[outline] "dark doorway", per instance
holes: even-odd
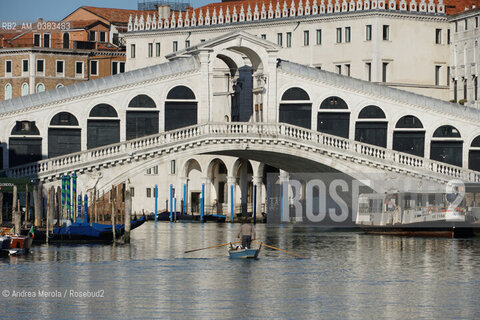
[[[198,213],[196,214],[200,213],[200,201],[201,193],[199,192],[191,192],[191,213],[193,214]]]

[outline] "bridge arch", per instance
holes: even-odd
[[[379,107],[375,105],[368,105],[359,112],[355,127],[355,140],[357,141],[366,143],[382,147],[387,147],[387,135],[388,121],[386,118],[385,112]]]
[[[480,135],[477,135],[472,141],[470,145],[468,157],[468,168],[472,170],[479,171],[480,171]]]
[[[322,101],[319,107],[317,114],[317,131],[338,136],[345,138],[349,138],[350,118],[350,111],[348,106],[346,102],[341,98],[337,96],[330,96]]]
[[[81,151],[81,128],[77,119],[72,113],[63,111],[58,113],[52,117],[48,130],[48,157],[50,158],[70,153],[73,153]]]
[[[418,156],[424,157],[425,151],[425,129],[420,119],[413,115],[404,115],[396,122],[395,127],[393,134],[393,150],[407,153]]]
[[[9,167],[21,165],[26,163],[38,161],[42,159],[42,137],[35,121],[21,120],[22,121],[17,121],[10,133],[9,144]]]
[[[129,140],[157,133],[159,132],[159,111],[155,102],[148,94],[138,94],[130,100],[126,112],[126,140]]]
[[[463,142],[462,137],[459,130],[455,127],[450,125],[443,125],[436,128],[432,136],[430,146],[430,159],[462,167],[463,161]]]
[[[120,142],[120,120],[118,117],[118,113],[114,107],[106,103],[101,103],[94,106],[89,112],[87,120],[87,149],[89,149]]]
[[[165,131],[173,130],[184,127],[197,124],[198,118],[198,102],[194,92],[190,87],[183,85],[177,85],[168,90],[165,101],[165,109],[164,107],[165,118],[164,123]]]
[[[279,109],[279,122],[287,123],[309,129],[311,128],[312,106],[312,101],[309,94],[302,88],[298,87],[290,87],[282,93],[280,100]]]
[[[223,214],[228,211],[227,207],[228,193],[228,171],[227,166],[223,160],[219,158],[215,158],[210,161],[207,170],[207,176],[208,180],[211,185],[210,194],[210,199],[205,203],[211,203],[212,207],[213,213],[219,214]]]
[[[187,178],[186,179],[187,207],[187,212],[190,212],[192,214],[200,214],[200,203],[202,190],[203,174],[202,168],[200,162],[193,158],[191,158],[184,162],[182,171],[183,177]],[[179,196],[182,190],[175,191],[175,196]]]

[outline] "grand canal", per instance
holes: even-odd
[[[480,239],[448,239],[371,236],[356,232],[325,232],[314,228],[257,226],[257,236],[268,244],[305,255],[308,259],[299,259],[278,251],[263,248],[259,260],[229,260],[225,247],[184,254],[185,250],[219,244],[234,240],[238,225],[222,224],[149,223],[133,231],[132,244],[122,246],[92,245],[60,246],[36,246],[30,255],[23,257],[8,257],[0,259],[1,312],[4,319],[76,318],[91,319],[115,318],[132,319],[158,318],[193,319],[256,319],[260,318],[289,319],[378,319],[382,318],[401,319],[480,319]]]

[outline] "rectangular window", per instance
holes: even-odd
[[[185,48],[189,48],[190,46],[190,40],[186,40],[185,43]]]
[[[64,72],[64,61],[60,60],[57,60],[56,63],[56,71],[57,75],[59,74],[63,74]]]
[[[345,27],[345,42],[347,43],[351,42],[351,27]]]
[[[350,64],[345,64],[345,74],[348,76],[350,76]]]
[[[261,38],[263,39],[266,39],[266,34],[261,34]]]
[[[287,40],[286,38],[287,43],[286,46],[289,47],[291,47],[292,43],[292,34],[291,32],[287,32],[286,35]]]
[[[372,39],[372,25],[366,25],[366,41],[371,41]]]
[[[125,62],[119,62],[119,65],[120,73],[124,73],[125,71]]]
[[[175,174],[175,160],[171,160],[170,174]]]
[[[113,61],[112,64],[112,75],[114,75],[118,73],[118,63],[117,61]]]
[[[316,32],[316,43],[317,45],[321,45],[322,41],[322,31],[321,29],[317,29]]]
[[[468,30],[468,19],[464,19],[464,29],[465,31]]]
[[[156,57],[159,57],[161,52],[161,45],[160,43],[156,43]]]
[[[99,32],[100,38],[100,42],[106,42],[106,32],[102,31],[103,32]]]
[[[158,165],[157,165],[153,167],[153,174],[158,175]]]
[[[43,45],[45,48],[49,48],[50,46],[50,34],[44,34]]]
[[[134,197],[135,192],[135,188],[133,187],[130,188],[130,193],[131,197]]]
[[[450,68],[451,67],[447,66],[447,86],[451,85],[450,84]]]
[[[309,46],[309,32],[310,31],[306,30],[304,32],[304,46]]]
[[[342,41],[342,30],[341,28],[337,28],[336,31],[336,43],[341,43]]]
[[[468,97],[467,92],[467,80],[466,78],[463,82],[464,91],[464,95],[463,99],[466,100],[467,100],[467,95]]]
[[[371,74],[371,64],[372,63],[369,62],[365,63],[365,67],[366,81],[372,81]]]
[[[151,188],[146,188],[146,196],[147,198],[151,198],[152,194],[151,193]]]
[[[83,76],[83,70],[84,72],[83,62],[77,61],[75,65],[75,73],[77,77],[80,76],[84,77]]]
[[[95,76],[99,75],[98,74],[98,60],[91,60],[90,63],[90,75]]]
[[[205,39],[201,39],[200,42],[202,43],[206,41]]]
[[[441,38],[442,34],[442,29],[436,29],[435,32],[435,43],[437,44],[441,44],[442,40]]]
[[[146,170],[146,174],[149,175],[152,173],[152,168],[149,168]]]
[[[136,49],[135,44],[131,44],[130,49],[130,56],[131,58],[135,58],[136,53],[135,51]]]
[[[283,47],[283,34],[281,33],[277,33],[277,44],[282,47]]]
[[[389,25],[383,25],[383,40],[390,40],[389,35]]]
[[[474,80],[474,100],[478,100],[478,77],[475,77]]]
[[[24,73],[29,71],[29,61],[27,60],[22,60],[22,72],[24,72]]]
[[[34,45],[35,47],[39,47],[40,45],[40,34],[34,34]]]
[[[95,41],[96,39],[96,32],[94,31],[89,31],[89,38],[88,36],[89,41]]]
[[[152,57],[153,55],[153,43],[148,43],[148,57]]]
[[[10,60],[6,60],[5,66],[5,70],[7,71],[4,71],[8,74],[11,74],[12,72],[12,61]]]
[[[440,85],[440,74],[441,66],[435,66],[435,85]]]
[[[178,42],[177,41],[173,41],[173,52],[179,51],[178,50]]]
[[[382,65],[382,82],[387,82],[387,77],[388,67],[389,63],[385,62],[383,62]]]
[[[342,74],[342,70],[341,65],[336,65],[335,67],[337,75],[338,74]]]
[[[450,34],[451,34],[450,29],[447,29],[447,44],[451,44],[451,40],[450,37],[451,39]]]
[[[479,26],[479,18],[477,17],[475,17],[475,28],[478,28]]]
[[[43,73],[44,71],[44,60],[37,60],[37,70],[36,68],[37,73]]]

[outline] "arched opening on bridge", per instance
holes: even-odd
[[[228,174],[227,168],[224,162],[217,158],[211,161],[208,167],[208,179],[211,184],[211,193],[210,197],[211,209],[206,211],[211,212],[214,214],[223,214],[228,212],[227,204],[228,192],[227,194],[228,182],[227,178]]]
[[[472,142],[470,147],[469,154],[469,169],[477,171],[480,171],[480,136],[477,136]]]
[[[236,182],[236,199],[235,203],[240,203],[237,205],[235,205],[234,211],[236,215],[251,216],[253,212],[253,169],[251,164],[249,160],[245,159],[237,159],[234,165],[233,171]]]
[[[39,129],[37,127],[35,121],[29,121],[26,120],[22,121],[17,121],[11,132],[11,136],[9,140],[9,167],[11,167],[41,160],[42,158],[42,140]]]
[[[320,108],[317,114],[317,131],[346,138],[349,138],[349,133],[350,113],[347,104],[343,99],[333,96],[326,99],[321,103]]]
[[[129,140],[158,133],[159,131],[159,112],[156,108],[156,105],[152,98],[143,94],[135,96],[130,102],[126,114],[126,140]]]
[[[424,156],[425,135],[425,131],[421,122],[418,118],[412,115],[408,115],[399,119],[395,126],[395,130],[393,134],[393,150],[403,152],[422,157]]]
[[[311,110],[312,104],[309,96],[306,91],[302,89],[297,87],[287,89],[282,96],[279,108],[279,122],[287,123],[309,129],[311,128]]]
[[[79,127],[79,123],[76,117],[72,114],[68,112],[60,112],[54,116],[50,122],[50,125],[48,129],[48,157],[50,158],[67,154],[81,151],[81,128]]]
[[[120,142],[120,120],[118,119],[118,115],[115,109],[111,105],[105,104],[98,104],[90,112],[87,121],[87,149],[89,149]]]
[[[181,85],[173,88],[168,92],[165,104],[165,131],[173,130],[197,124],[197,101],[194,92],[186,86]]]
[[[187,212],[190,212],[190,214],[200,214],[200,204],[202,192],[202,169],[198,161],[194,159],[189,159],[185,164],[184,169],[187,185]],[[174,191],[174,198],[176,194]]]
[[[463,142],[461,138],[460,132],[454,127],[449,125],[445,125],[436,129],[431,142],[431,146],[430,159],[462,167],[462,159]]]
[[[382,109],[377,106],[371,105],[365,107],[360,111],[358,119],[356,123],[355,134],[355,140],[361,142],[370,144],[382,147],[386,147],[387,143],[387,129],[388,123],[385,114]]]

